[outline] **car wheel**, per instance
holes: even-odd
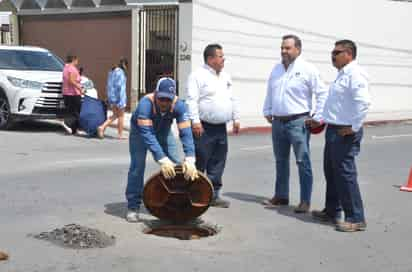
[[[0,94],[0,130],[10,129],[12,123],[12,119],[11,115],[10,108],[7,98],[3,95]]]

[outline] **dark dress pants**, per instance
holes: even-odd
[[[64,102],[66,109],[66,116],[64,119],[64,123],[69,127],[72,129],[72,133],[75,134],[79,127],[79,123],[81,107],[81,96],[77,95],[64,95],[63,98],[64,98]]]
[[[324,152],[324,172],[326,180],[326,210],[329,215],[333,216],[339,211],[341,205],[345,214],[345,221],[354,223],[365,222],[363,204],[357,178],[357,171],[355,161],[355,157],[360,153],[360,145],[363,134],[363,130],[361,129],[353,135],[341,136],[338,133],[339,128],[330,126],[326,129],[326,140]]]
[[[228,149],[228,145],[226,124],[213,124],[202,122],[202,124],[204,131],[200,138],[194,137],[196,157],[196,166],[198,170],[206,174],[213,184],[215,195],[217,197],[222,186],[222,176],[224,171]]]

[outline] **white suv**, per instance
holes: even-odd
[[[29,119],[49,118],[60,118],[64,116],[65,110],[62,93],[62,72],[64,65],[63,61],[48,50],[36,47],[18,46],[0,46],[0,129],[7,129],[11,126],[13,122]],[[86,91],[94,89],[93,83],[88,79],[82,76],[82,84]]]

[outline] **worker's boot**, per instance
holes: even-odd
[[[126,214],[126,220],[131,223],[135,223],[139,221],[139,208],[135,208],[137,209],[128,209],[127,213]]]

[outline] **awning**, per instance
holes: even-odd
[[[117,6],[121,7],[132,6],[157,5],[164,5],[177,4],[180,2],[189,2],[186,0],[9,0],[14,6],[17,10],[30,10],[34,11],[37,10],[41,11],[43,10],[52,9],[56,11],[61,10],[67,10],[73,8],[86,8],[88,9],[93,8],[97,8],[107,6]]]

